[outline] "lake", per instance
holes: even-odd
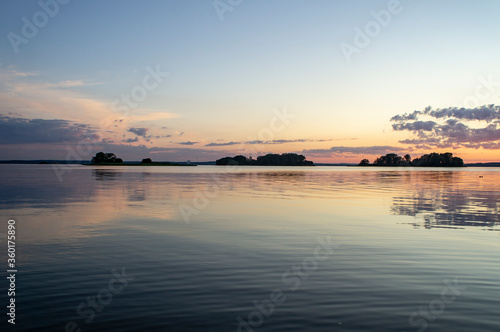
[[[392,331],[500,331],[500,231],[500,168],[452,168],[302,167],[103,167],[67,165],[55,172],[52,165],[0,165],[2,233],[2,262],[7,270],[7,222],[11,219],[16,221],[16,331]],[[1,301],[6,306],[8,284],[4,278]],[[11,327],[4,312],[1,325]]]

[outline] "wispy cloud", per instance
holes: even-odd
[[[353,147],[339,146],[335,146],[328,149],[307,149],[302,151],[302,153],[310,155],[327,157],[329,156],[345,154],[348,155],[383,155],[389,153],[399,153],[404,152],[410,150],[401,147],[393,146],[367,146]]]
[[[200,143],[198,142],[187,141],[185,142],[177,142],[177,144],[186,145],[194,145]]]
[[[148,151],[154,154],[156,159],[179,161],[187,160],[187,159],[199,161],[214,161],[225,156],[234,155],[234,151],[216,151],[211,149],[183,148],[156,147],[155,147],[153,147],[148,149]]]
[[[207,147],[212,147],[225,146],[229,146],[241,144],[240,142],[224,142],[222,143],[211,143],[204,145]]]
[[[218,143],[215,142],[206,144],[207,147],[214,146],[224,146],[237,145],[239,144],[244,145],[248,144],[249,145],[274,145],[278,144],[297,143],[305,143],[322,142],[326,142],[334,140],[332,139],[281,139],[277,140],[269,140],[265,141],[261,140],[256,140],[240,142],[233,142],[235,141]]]
[[[36,73],[22,72],[0,66],[0,113],[7,114],[16,114],[25,118],[50,120],[59,119],[77,123],[84,121],[100,131],[103,138],[119,140],[129,127],[150,127],[150,134],[156,135],[154,128],[164,126],[167,120],[179,116],[170,112],[139,108],[127,114],[122,114],[115,109],[111,99],[109,102],[93,98],[83,92],[80,88],[107,83],[78,80],[70,80],[55,82],[40,82],[40,76]]]

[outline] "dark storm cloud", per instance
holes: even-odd
[[[89,125],[74,123],[70,121],[57,119],[55,120],[29,119],[18,117],[11,117],[0,114],[0,144],[14,144],[37,143],[62,143],[77,142],[83,139],[88,139],[92,140],[98,138],[95,131]]]

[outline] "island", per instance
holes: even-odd
[[[92,159],[90,164],[85,164],[83,165],[102,166],[197,166],[194,164],[185,164],[165,162],[153,162],[151,158],[146,158],[142,159],[141,163],[125,163],[122,159],[117,157],[114,153],[110,153],[98,152]]]
[[[403,166],[426,167],[464,167],[464,163],[462,159],[458,157],[454,157],[452,153],[446,152],[448,153],[437,153],[425,154],[418,158],[412,160],[410,155],[408,153],[403,157],[393,153],[387,154],[384,156],[378,157],[371,165],[368,159],[363,159],[357,166],[386,166],[399,167]]]
[[[306,160],[305,156],[292,153],[284,153],[282,154],[268,154],[264,156],[258,156],[257,159],[250,158],[240,155],[233,157],[227,157],[216,160],[216,165],[231,165],[254,166],[314,166],[314,162]]]

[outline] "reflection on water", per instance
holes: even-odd
[[[114,170],[92,169],[92,173],[96,180],[105,181],[114,180],[116,177],[121,176],[122,173],[118,171]]]
[[[169,218],[182,222],[182,218],[178,208],[179,204],[193,205],[193,199],[207,199],[209,205],[215,206],[238,197],[249,197],[259,199],[315,200],[316,203],[336,205],[341,200],[345,206],[352,205],[367,208],[375,204],[377,208],[387,205],[391,214],[415,217],[411,224],[418,228],[448,227],[452,228],[474,226],[496,231],[499,225],[500,173],[497,169],[437,170],[420,170],[373,168],[368,170],[356,168],[310,168],[306,171],[299,168],[282,169],[259,167],[243,168],[235,171],[214,167],[198,167],[194,170],[137,167],[129,168],[74,167],[73,174],[60,183],[50,166],[38,166],[36,173],[28,166],[5,168],[2,174],[2,183],[4,188],[1,192],[0,209],[59,209],[72,203],[87,202],[101,206],[102,212],[90,218],[96,223],[118,213],[130,215],[148,215],[152,217]],[[73,220],[87,217],[72,215]],[[40,218],[52,214],[47,210]],[[225,210],[231,210],[231,206],[224,206]],[[386,199],[392,202],[389,206]]]
[[[426,228],[441,227],[476,226],[498,230],[494,227],[499,225],[500,221],[499,207],[500,199],[497,174],[492,172],[485,177],[480,173],[437,171],[433,172],[420,172],[402,173],[400,180],[409,189],[394,196],[391,211],[394,214],[418,217],[413,226]]]
[[[403,169],[340,167],[245,167],[240,169],[210,166],[186,167],[113,167],[71,166],[73,171],[60,182],[49,165],[1,165],[0,212],[5,219],[16,219],[20,283],[17,327],[21,330],[63,331],[68,321],[74,321],[84,331],[238,331],[238,317],[245,319],[277,289],[281,289],[287,298],[253,331],[417,331],[420,326],[409,323],[410,315],[439,297],[445,281],[457,279],[468,288],[435,319],[429,321],[428,331],[496,331],[500,328],[497,302],[500,297],[498,278],[500,271],[498,233],[482,230],[498,230],[498,208],[500,197],[500,171],[496,169]],[[108,285],[111,269],[123,269],[135,277],[89,324],[77,311],[78,304]],[[318,261],[315,268],[283,280],[283,274],[294,269],[314,254],[319,239],[330,235],[340,244],[325,261]],[[183,219],[179,206],[194,208],[190,224]],[[6,261],[5,252],[0,252],[0,260]]]

